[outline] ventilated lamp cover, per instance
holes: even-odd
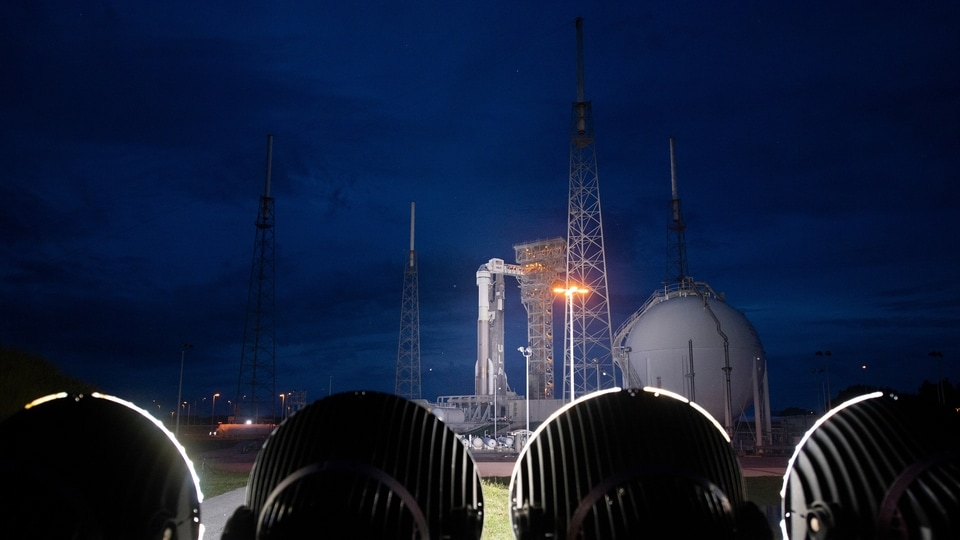
[[[782,533],[789,539],[960,538],[960,434],[956,412],[908,399],[876,392],[852,399],[829,411],[804,436],[789,462],[782,491]]]
[[[109,539],[197,539],[200,535],[200,502],[202,498],[193,466],[170,432],[143,410],[118,398],[98,394],[73,396],[62,393],[38,399],[0,424],[0,475],[5,495],[0,510],[4,538]]]
[[[257,458],[249,480],[245,509],[255,522],[257,538],[299,538],[325,531],[349,531],[349,538],[438,538],[479,539],[483,521],[481,487],[475,463],[458,436],[437,417],[416,403],[393,395],[375,392],[348,392],[318,400],[285,420],[268,439]]]
[[[565,539],[664,538],[747,538],[737,531],[760,529],[760,539],[771,533],[762,516],[746,510],[742,473],[732,447],[718,423],[703,410],[679,396],[662,390],[614,389],[589,395],[559,410],[540,427],[520,455],[512,476],[510,487],[511,524],[518,539],[551,538]]]

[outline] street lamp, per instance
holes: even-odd
[[[220,393],[215,393],[212,397],[212,405],[211,422],[212,428],[216,429],[215,410],[216,398],[220,396]]]
[[[188,343],[184,343],[180,345],[181,357],[180,373],[178,391],[178,398],[177,402],[180,403],[182,398],[182,392],[183,372],[185,351],[193,348],[193,345]],[[179,435],[179,423],[180,415],[179,412],[176,416],[175,434],[178,438]]]
[[[573,295],[578,293],[583,294],[590,292],[588,288],[582,288],[575,285],[572,285],[566,288],[558,287],[553,288],[554,293],[560,294],[564,294],[568,305],[570,354],[570,368],[569,372],[570,382],[570,402],[573,402],[575,398],[574,385],[574,367],[573,310]]]
[[[525,394],[526,408],[526,430],[525,441],[529,439],[530,399],[530,389],[529,382],[530,367],[529,363],[532,352],[529,347],[519,347],[518,350],[525,358],[526,374],[526,390]]]
[[[282,393],[278,395],[281,397],[281,420],[283,420],[285,416],[285,400],[286,394]]]

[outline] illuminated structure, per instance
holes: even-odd
[[[506,395],[511,393],[504,369],[504,324],[505,276],[515,277],[520,283],[521,299],[527,313],[527,340],[530,353],[526,394],[533,400],[553,399],[553,296],[550,287],[562,279],[566,242],[561,238],[517,244],[514,248],[518,264],[508,264],[502,259],[494,258],[480,266],[476,274],[478,290],[478,344],[475,371],[475,395]]]
[[[410,247],[404,270],[401,316],[401,325],[400,329],[396,370],[395,395],[412,400],[421,398],[420,342],[418,286],[418,271],[414,245],[415,203],[411,201]]]
[[[590,295],[581,295],[573,302],[572,321],[567,320],[565,324],[571,328],[570,342],[565,342],[565,372],[572,373],[573,382],[563,387],[572,389],[580,395],[614,385],[614,377],[599,377],[600,373],[613,373],[612,345],[613,341],[607,286],[599,188],[591,103],[584,99],[583,68],[582,19],[577,18],[577,102],[573,104],[570,152],[567,248],[567,272],[565,288],[576,285],[590,289]]]
[[[248,298],[235,408],[235,415],[245,420],[250,420],[255,423],[272,423],[277,394],[275,379],[275,328],[274,321],[275,299],[275,264],[274,199],[270,197],[273,135],[268,135],[265,191],[260,200],[248,294]]]
[[[475,366],[475,395],[482,396],[504,394],[510,391],[504,369],[504,308],[505,290],[504,275],[519,277],[522,273],[522,268],[517,265],[507,264],[501,259],[495,258],[480,266],[476,274],[478,290],[478,337],[477,360]]]
[[[571,284],[568,288],[562,288],[558,287],[554,289],[554,293],[563,294],[566,298],[566,302],[568,309],[567,319],[570,326],[568,339],[566,340],[570,347],[568,361],[570,372],[569,376],[567,380],[569,385],[567,389],[567,394],[570,402],[574,401],[576,393],[573,383],[575,374],[574,371],[576,362],[574,361],[575,353],[574,340],[572,339],[573,331],[573,322],[574,318],[573,309],[575,295],[585,295],[589,293],[589,289],[579,287]]]
[[[553,284],[562,280],[565,272],[566,242],[562,237],[547,240],[530,242],[514,245],[516,262],[522,269],[522,273],[519,277],[522,303],[527,311],[527,342],[529,350],[528,387],[525,394],[532,399],[552,399],[554,395],[554,349],[553,310],[554,296],[552,290]]]

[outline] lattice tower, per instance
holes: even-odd
[[[674,155],[674,138],[669,138],[671,175],[672,197],[670,203],[670,217],[667,230],[666,279],[666,284],[685,284],[689,275],[688,270],[685,237],[685,222],[682,215],[681,200],[678,194],[676,171]]]
[[[532,399],[554,399],[554,330],[553,305],[555,298],[553,285],[564,280],[566,259],[566,240],[562,238],[551,239],[514,245],[516,261],[523,269],[523,274],[519,277],[522,303],[527,311],[528,348],[530,347],[529,384],[525,394]]]
[[[250,420],[255,423],[273,423],[277,398],[275,376],[275,258],[274,198],[270,197],[273,135],[268,135],[266,175],[264,194],[260,196],[260,201],[255,236],[239,374],[235,410],[238,421]]]
[[[614,386],[612,350],[612,334],[606,276],[599,185],[591,103],[584,99],[583,74],[582,18],[577,18],[578,101],[573,104],[570,151],[566,286],[588,287],[589,294],[573,295],[573,320],[571,324],[569,311],[565,309],[565,346],[564,391],[568,399],[572,387],[577,398],[591,391]],[[573,359],[569,342],[573,339]]]
[[[421,399],[420,340],[417,261],[414,245],[415,204],[411,202],[410,241],[410,246],[405,265],[403,276],[403,287],[401,313],[401,320],[396,371],[395,395],[409,399]]]

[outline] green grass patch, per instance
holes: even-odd
[[[509,510],[509,478],[483,478],[481,483],[484,511],[484,522],[481,540],[514,540],[515,536],[510,525]]]
[[[220,470],[213,466],[208,465],[197,471],[200,482],[200,488],[205,498],[209,498],[226,493],[245,486],[249,477],[249,473]]]

